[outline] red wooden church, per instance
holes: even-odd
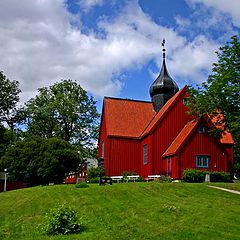
[[[165,48],[163,54],[163,64],[159,75],[150,88],[151,102],[107,97],[104,97],[99,139],[99,151],[98,153],[100,164],[104,166],[107,176],[121,175],[125,171],[132,171],[144,177],[157,174],[170,176],[175,179],[181,179],[183,171],[188,168],[197,169],[202,169],[212,171],[223,171],[233,173],[233,147],[234,143],[230,132],[226,131],[220,138],[215,138],[208,133],[209,130],[215,127],[214,122],[207,117],[201,118],[189,115],[186,104],[189,97],[187,85],[179,91],[178,86],[170,76],[167,70],[165,59]]]

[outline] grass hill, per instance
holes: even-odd
[[[240,227],[240,195],[233,194],[214,189],[208,188],[206,184],[164,183],[148,182],[150,183],[134,183],[114,184],[111,186],[104,186],[92,185],[88,188],[77,188],[73,185],[61,185],[41,187],[36,187],[8,192],[0,193],[0,239],[33,240],[54,239],[68,240],[72,239],[104,240],[127,239],[131,240],[156,239],[166,240],[193,239],[239,239]],[[49,237],[43,234],[41,227],[45,220],[44,216],[49,210],[57,205],[64,203],[74,208],[77,210],[80,221],[84,227],[84,231],[78,234],[66,236],[59,236]]]

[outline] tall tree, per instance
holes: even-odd
[[[2,73],[4,72],[0,72],[0,122],[3,123],[7,123],[10,128],[12,129],[14,128],[14,124],[18,121],[19,114],[16,106],[19,100],[19,93],[21,92],[19,88],[19,84],[18,81],[11,81]]]
[[[81,163],[84,163],[81,155],[74,146],[63,140],[55,138],[46,139],[34,136],[26,139],[22,141],[19,141],[9,148],[5,154],[0,160],[0,170],[7,168],[9,172],[12,179],[18,181],[22,181],[30,183],[31,185],[46,184],[51,182],[58,183],[62,183],[65,176],[71,171],[77,171]]]
[[[63,80],[62,82],[56,83],[48,88],[46,87],[38,89],[39,93],[36,97],[29,100],[26,105],[28,132],[31,134],[47,138],[54,137],[58,137],[71,143],[83,145],[87,145],[91,144],[92,139],[96,139],[98,126],[99,116],[96,109],[96,103],[93,98],[88,96],[86,91],[74,81],[70,80]]]
[[[195,113],[201,116],[207,114],[211,114],[212,117],[217,116],[220,110],[223,114],[225,118],[218,118],[217,124],[229,128],[232,134],[236,144],[235,150],[235,154],[239,156],[240,150],[240,44],[238,36],[233,36],[230,42],[227,42],[225,46],[221,47],[217,53],[218,58],[218,62],[213,64],[212,74],[208,78],[207,82],[203,83],[198,90],[192,90],[192,95],[194,96],[190,105],[192,113]]]

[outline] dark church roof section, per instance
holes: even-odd
[[[165,41],[164,39],[162,44],[163,48],[163,62],[162,67],[160,73],[157,78],[153,83],[150,88],[150,94],[154,106],[154,110],[157,112],[162,108],[165,103],[179,91],[179,89],[175,81],[171,78],[166,66],[165,55],[165,50],[166,52],[165,45]]]
[[[104,102],[103,109],[104,107],[103,117],[105,117],[107,130],[107,135],[110,136],[128,138],[138,138],[156,113],[154,111],[152,107],[152,103],[150,102],[134,100],[126,99],[113,98],[105,97]]]

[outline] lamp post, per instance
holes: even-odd
[[[4,177],[4,191],[8,190],[7,189],[7,169],[4,169],[4,174],[5,172]]]

